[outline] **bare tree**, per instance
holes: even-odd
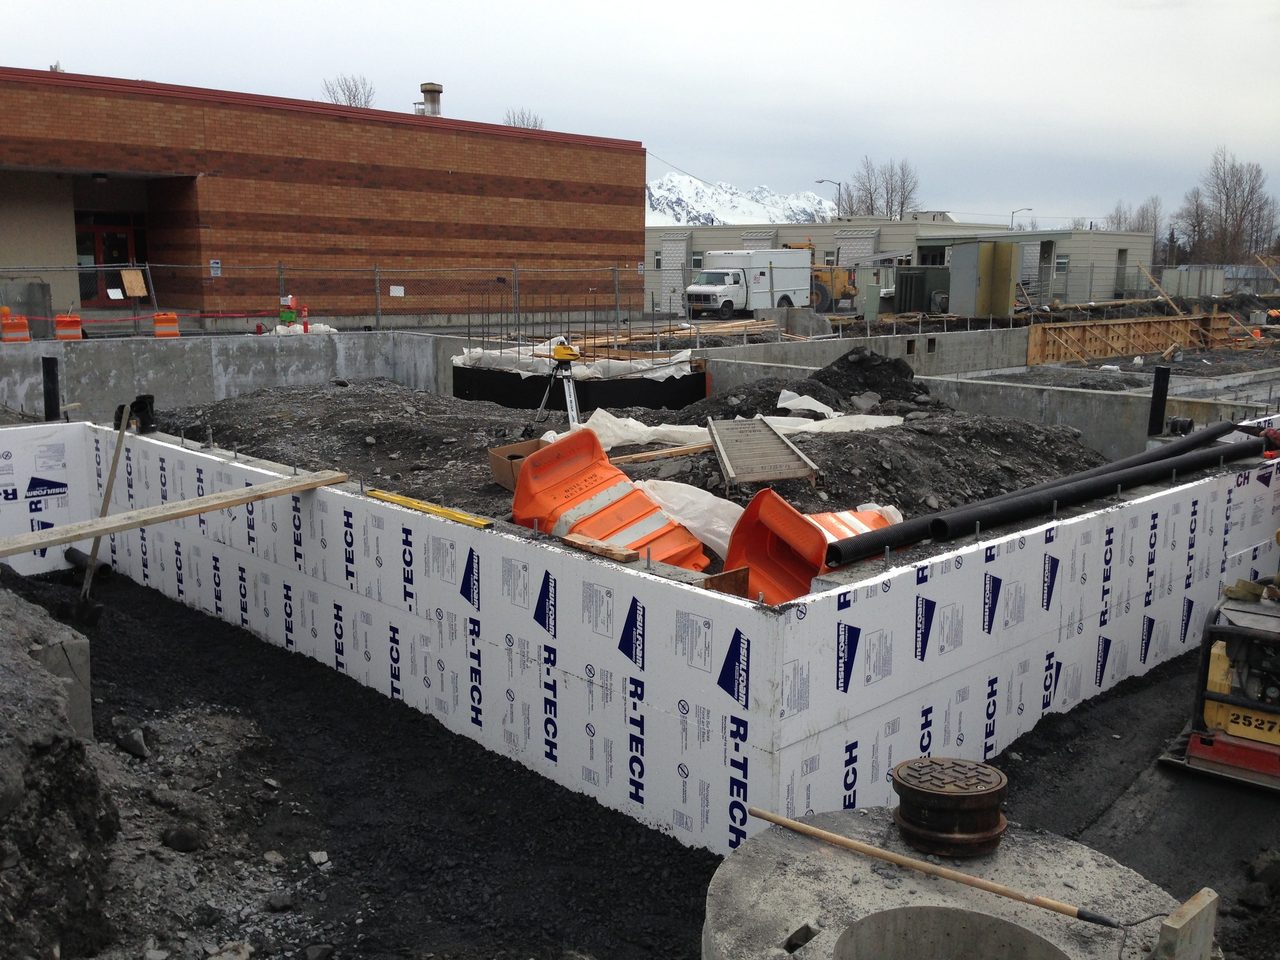
[[[336,78],[323,80],[324,98],[331,103],[363,108],[372,107],[375,91],[374,86],[362,75],[353,75],[339,74]]]
[[[1086,230],[1088,223],[1087,218],[1083,217],[1072,217],[1069,222],[1069,228],[1073,230]]]
[[[60,60],[56,60],[56,61],[48,67],[51,72],[62,73],[66,72],[62,66]]]
[[[1113,209],[1104,219],[1104,229],[1114,231],[1124,231],[1129,229],[1133,216],[1133,210],[1122,200],[1117,200]]]
[[[510,108],[505,112],[504,124],[510,126],[531,129],[544,129],[544,122],[542,116],[527,108],[522,107],[518,108]]]
[[[1255,251],[1268,245],[1275,232],[1275,202],[1265,191],[1266,175],[1257,162],[1241,162],[1223,146],[1214,151],[1209,168],[1202,176],[1201,183],[1210,214],[1209,254],[1216,263],[1242,262]]]
[[[1208,240],[1210,229],[1210,213],[1207,199],[1199,186],[1195,186],[1185,193],[1182,206],[1174,213],[1173,222],[1181,239],[1180,246],[1187,262],[1203,262],[1208,256]]]
[[[906,159],[896,161],[892,159],[878,166],[868,156],[864,156],[860,166],[850,178],[845,198],[848,206],[847,216],[877,216],[900,220],[905,218],[905,214],[918,207],[919,178],[914,166]]]

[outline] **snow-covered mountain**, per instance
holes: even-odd
[[[646,225],[657,226],[684,224],[699,225],[734,224],[809,223],[824,221],[835,215],[835,204],[811,191],[780,196],[762,185],[746,191],[722,182],[711,186],[690,176],[672,172],[646,185],[647,202]]]

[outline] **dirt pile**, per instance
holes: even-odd
[[[7,628],[0,632],[0,957],[79,955],[94,953],[111,939],[104,915],[109,847],[118,827],[115,807],[103,789],[83,743],[75,736],[67,716],[65,696],[58,681],[34,661],[27,650],[34,643],[45,643],[71,631],[41,610],[0,586],[0,620]],[[7,584],[18,578],[8,574],[2,580]]]

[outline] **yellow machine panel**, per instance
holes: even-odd
[[[1280,746],[1280,717],[1234,705],[1205,701],[1204,708],[1204,719],[1207,726],[1241,738]],[[1224,694],[1242,694],[1241,690],[1233,687],[1233,668],[1228,655],[1226,641],[1218,640],[1211,646],[1208,678],[1206,688],[1212,692]]]

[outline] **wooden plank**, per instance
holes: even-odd
[[[1219,897],[1211,888],[1203,888],[1162,921],[1156,945],[1150,956],[1164,960],[1209,960],[1213,955],[1213,945]]]
[[[169,503],[117,513],[100,518],[73,523],[40,531],[0,539],[0,558],[34,550],[52,547],[204,513],[220,510],[342,482],[348,479],[347,473],[335,471],[322,471],[266,482],[246,487]]]
[[[646,451],[609,458],[613,464],[641,463],[656,460],[691,455],[707,451],[712,449],[712,442],[708,441],[650,451]]]
[[[1141,263],[1138,263],[1138,267],[1151,284],[1174,310],[1176,314],[1180,317],[1184,316],[1182,312],[1164,290],[1160,285]]]
[[[704,588],[734,596],[746,598],[749,584],[749,567],[740,567],[705,577],[702,584]]]
[[[581,550],[621,562],[633,562],[639,560],[640,555],[637,550],[617,547],[579,534],[570,533],[560,538],[561,542]]]

